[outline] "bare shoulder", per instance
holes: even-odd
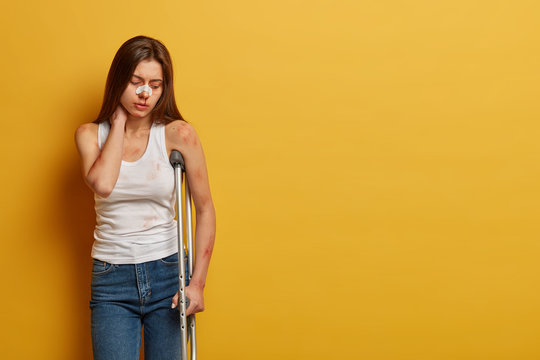
[[[197,133],[192,125],[182,120],[176,120],[166,125],[166,135],[167,143],[172,147],[178,147],[183,148],[191,146],[195,146],[199,144]]]
[[[79,126],[76,130],[75,135],[76,137],[83,136],[87,136],[93,134],[97,134],[98,126],[98,124],[94,123],[84,123]]]
[[[98,124],[92,123],[86,123],[81,125],[76,129],[75,136],[75,140],[78,146],[90,145],[97,144],[97,140]]]

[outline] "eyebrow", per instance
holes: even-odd
[[[152,79],[148,82],[153,82],[158,81],[162,82],[164,80],[160,79]],[[133,74],[132,76],[137,78],[141,80],[144,80],[144,78],[140,76]]]

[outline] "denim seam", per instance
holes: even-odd
[[[104,265],[107,264],[111,265],[105,270],[97,272],[92,271],[92,275],[95,276],[99,276],[104,275],[110,272],[114,269],[115,265],[114,264],[106,263],[108,262],[103,262]]]

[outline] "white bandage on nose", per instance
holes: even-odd
[[[150,97],[152,94],[152,88],[149,86],[145,84],[146,85],[139,86],[136,90],[136,94],[138,95],[143,92],[145,91],[149,93],[148,94]]]

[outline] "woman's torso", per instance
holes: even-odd
[[[106,198],[95,195],[96,224],[92,257],[104,261],[117,264],[126,263],[137,263],[155,260],[172,254],[177,251],[175,214],[174,209],[174,172],[168,160],[165,132],[165,125],[153,123],[150,130],[146,148],[140,157],[134,161],[122,161],[119,176],[112,193]],[[111,127],[107,121],[98,125],[98,147],[102,149]],[[142,150],[133,145],[132,150],[125,151],[124,159],[137,158]]]

